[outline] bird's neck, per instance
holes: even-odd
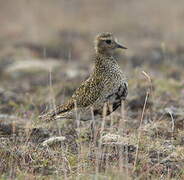
[[[102,48],[97,48],[96,50],[96,54],[99,55],[109,57],[109,56],[113,56],[113,51],[104,49]]]
[[[112,63],[116,63],[116,61],[113,55],[114,54],[102,53],[96,53],[95,56],[95,65],[102,64]]]
[[[95,67],[94,71],[96,72],[100,72],[110,70],[113,66],[117,66],[118,65],[115,59],[112,55],[104,54],[98,54],[100,53],[96,54],[95,59]]]

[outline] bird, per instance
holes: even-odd
[[[60,119],[76,119],[76,117],[84,121],[88,120],[92,120],[92,118],[102,118],[103,116],[107,116],[117,109],[117,108],[121,106],[122,102],[126,99],[128,92],[128,86],[127,79],[124,74],[117,62],[117,60],[114,56],[116,49],[127,49],[126,47],[118,43],[116,39],[112,33],[104,32],[97,35],[94,42],[95,46],[94,50],[95,50],[93,58],[94,63],[94,67],[92,72],[86,80],[82,82],[80,86],[76,90],[73,94],[64,104],[56,106],[56,108],[40,116],[40,118],[46,121],[50,121]]]

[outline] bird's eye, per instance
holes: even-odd
[[[113,41],[109,40],[104,41],[108,44],[112,44],[110,43]]]

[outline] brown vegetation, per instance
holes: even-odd
[[[154,1],[119,0],[115,1],[105,0],[98,1],[72,0],[68,1],[60,0],[52,1],[31,0],[33,1],[20,0],[8,1],[0,1],[0,20],[1,24],[0,35],[0,141],[0,175],[3,180],[12,178],[23,179],[27,178],[34,179],[60,179],[67,178],[92,179],[96,177],[102,179],[184,179],[184,74],[183,70],[184,64],[184,37],[183,32],[184,2],[180,0],[176,2],[172,0]],[[117,52],[118,59],[123,59],[118,62],[128,78],[129,86],[129,94],[124,107],[103,120],[95,123],[66,120],[49,123],[40,122],[37,117],[40,113],[61,103],[70,96],[81,81],[88,77],[92,67],[91,61],[93,38],[97,33],[103,31],[109,31],[114,33],[122,44],[126,45],[128,49],[126,53]],[[53,137],[60,137],[50,142],[45,141]]]

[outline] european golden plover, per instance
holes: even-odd
[[[105,115],[109,115],[109,114],[117,109],[121,104],[122,100],[125,100],[128,92],[126,79],[116,60],[113,55],[116,49],[119,48],[123,49],[127,49],[127,48],[117,43],[114,37],[111,33],[100,33],[95,40],[95,53],[94,57],[95,65],[93,71],[87,80],[83,82],[80,86],[74,93],[70,99],[64,104],[58,106],[53,110],[44,115],[41,116],[41,119],[48,120],[53,120],[62,118],[75,119],[77,114],[80,120],[88,120],[92,119],[92,114],[95,117],[103,117],[104,113],[104,109],[106,109]],[[104,103],[105,105],[106,108],[104,108]]]

